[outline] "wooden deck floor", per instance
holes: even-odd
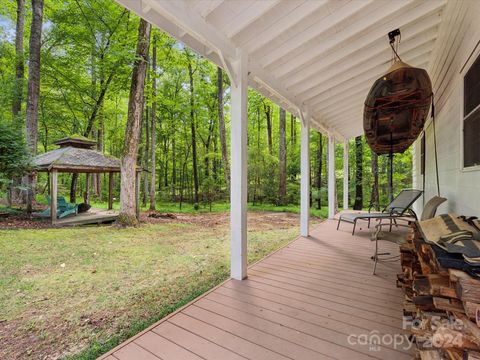
[[[88,212],[75,215],[67,217],[62,219],[58,219],[55,224],[57,226],[75,226],[80,225],[99,224],[112,222],[116,220],[118,216],[118,212],[113,210],[109,210],[97,209],[91,208]]]
[[[343,359],[356,360],[376,358],[381,359],[411,359],[410,353],[387,344],[372,348],[349,341],[349,335],[372,334],[402,334],[402,295],[395,285],[395,276],[399,269],[399,263],[381,263],[377,269],[377,276],[371,275],[373,245],[368,238],[368,231],[360,229],[355,237],[350,234],[351,228],[346,224],[341,225],[344,230],[336,231],[336,221],[325,221],[313,230],[311,238],[299,238],[286,247],[257,263],[249,269],[247,280],[241,281],[229,280],[103,356],[106,360],[211,359]],[[386,243],[381,245],[382,250],[397,251],[397,245]]]

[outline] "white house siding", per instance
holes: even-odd
[[[463,80],[464,72],[480,53],[480,0],[466,1],[450,0],[446,7],[437,42],[430,63],[428,70],[432,79],[435,96],[436,114],[435,120],[436,128],[440,192],[441,196],[445,197],[449,200],[440,208],[438,212],[455,212],[459,214],[480,216],[480,169],[472,171],[463,171],[462,163]],[[435,167],[433,125],[428,121],[426,129],[426,156],[425,201],[437,194]],[[422,189],[422,176],[420,172],[420,137],[415,143],[413,155],[413,183],[415,188]],[[417,204],[417,211],[423,207],[420,200]]]

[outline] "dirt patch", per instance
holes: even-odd
[[[154,224],[163,223],[180,223],[204,226],[209,228],[224,227],[229,225],[230,219],[230,212],[219,213],[197,214],[168,213],[154,212],[146,212],[141,214],[141,222]],[[288,228],[299,224],[299,215],[291,213],[279,212],[252,211],[248,213],[247,225],[249,231],[257,231]]]
[[[51,226],[50,222],[46,219],[30,217],[28,215],[18,214],[5,214],[2,216],[0,216],[0,229],[4,230],[7,229],[9,230],[14,229],[39,229],[52,227]]]

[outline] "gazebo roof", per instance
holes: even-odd
[[[60,139],[54,142],[54,144],[58,145],[61,147],[65,147],[72,146],[78,148],[80,148],[93,149],[97,142],[93,140],[87,138],[81,135],[75,134],[61,139]]]
[[[34,161],[37,171],[50,171],[54,169],[60,172],[79,172],[90,173],[113,172],[120,172],[120,160],[114,157],[103,154],[95,150],[70,146],[66,146],[45,153],[37,156]]]

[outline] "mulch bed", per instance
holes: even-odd
[[[35,218],[27,216],[26,214],[18,214],[0,213],[0,229],[4,230],[21,229],[39,229],[52,227],[48,219]]]

